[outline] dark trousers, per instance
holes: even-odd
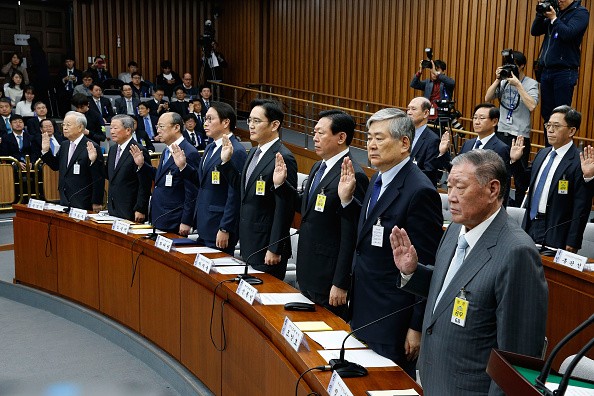
[[[508,206],[520,207],[523,200],[526,192],[529,186],[529,179],[524,180],[519,178],[518,179],[514,178],[515,192],[515,197],[513,201],[510,199],[508,203]],[[529,157],[531,149],[531,142],[529,138],[524,138],[524,149],[521,160],[524,168],[527,168],[529,163]],[[504,143],[510,147],[511,147],[513,140],[517,137],[514,135],[508,134],[504,132],[496,132],[496,136]]]
[[[553,70],[545,68],[542,73],[540,82],[541,96],[541,115],[545,123],[548,121],[555,107],[563,105],[567,105],[571,106],[574,88],[577,82],[578,76],[578,69],[573,69]],[[544,134],[547,148],[549,145],[547,135]]]
[[[534,242],[543,245],[547,245],[545,231],[546,233],[546,222],[545,218],[538,218],[532,219],[529,225],[527,232]]]
[[[339,306],[331,306],[329,303],[329,294],[318,293],[311,291],[304,290],[300,290],[303,295],[312,301],[322,306],[341,318],[346,321],[347,319],[347,310],[348,306],[347,304]]]

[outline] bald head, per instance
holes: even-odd
[[[411,100],[407,108],[407,113],[408,117],[412,120],[414,125],[416,129],[420,128],[428,122],[431,106],[430,101],[424,97],[417,97]]]

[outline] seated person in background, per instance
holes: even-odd
[[[72,100],[72,104],[75,108],[77,112],[82,113],[86,119],[85,128],[83,131],[84,135],[98,144],[107,139],[104,131],[104,124],[103,119],[99,116],[98,112],[90,111],[89,108],[89,99],[87,96],[80,94],[75,94]]]
[[[184,134],[184,138],[198,150],[204,150],[209,142],[209,139],[206,135],[203,125],[199,125],[194,114],[187,114],[183,116],[184,124],[185,128],[183,134]]]
[[[17,104],[15,109],[15,113],[18,114],[27,119],[27,120],[35,115],[34,113],[33,104],[35,100],[35,91],[34,87],[30,86],[25,86],[23,90],[23,95],[21,99]]]
[[[157,88],[162,88],[166,96],[171,99],[173,95],[174,87],[182,83],[180,76],[174,71],[172,71],[172,65],[171,61],[167,60],[163,60],[161,63],[161,74],[157,75],[155,80],[155,84]]]
[[[156,139],[157,135],[157,128],[156,126],[158,118],[150,114],[150,110],[146,102],[140,102],[138,106],[138,123],[137,132],[142,131],[145,133],[149,140],[154,141],[159,141]]]
[[[133,60],[128,62],[127,66],[128,70],[128,72],[123,72],[118,75],[118,79],[123,82],[126,83],[130,83],[132,79],[132,73],[137,72],[138,70],[138,64],[134,61]]]
[[[192,75],[189,73],[184,73],[183,76],[182,81],[183,81],[182,85],[181,85],[190,101],[195,98],[199,97],[199,93],[198,88],[192,85],[193,81]]]
[[[122,97],[115,100],[115,106],[117,114],[138,115],[138,112],[137,108],[140,102],[138,98],[134,97],[133,94],[132,88],[130,84],[123,84],[121,91]]]
[[[592,197],[585,182],[581,167],[579,153],[573,142],[573,137],[577,132],[581,123],[581,114],[569,106],[563,105],[554,109],[549,121],[545,126],[550,147],[540,149],[530,167],[524,167],[521,159],[524,148],[522,135],[513,142],[510,154],[512,164],[511,168],[515,179],[523,179],[529,186],[529,191],[526,196],[525,205],[526,210],[522,226],[536,243],[576,253],[581,248],[583,234],[591,209]]]
[[[9,80],[15,72],[18,71],[22,74],[23,84],[29,84],[29,80],[27,70],[23,62],[23,58],[21,54],[17,52],[13,52],[11,58],[10,62],[3,66],[1,70],[2,74],[6,75]]]
[[[182,117],[189,114],[189,104],[190,102],[186,99],[186,95],[184,90],[181,86],[175,87],[175,99],[177,100],[171,102],[169,107],[170,111],[173,111],[181,115]]]
[[[210,102],[212,99],[212,92],[210,86],[206,85],[201,86],[200,95],[202,107],[202,116],[204,117],[210,106]]]
[[[114,114],[112,104],[110,100],[102,96],[103,92],[102,88],[97,84],[93,84],[89,87],[92,95],[90,102],[90,111],[92,111],[99,115],[105,124],[109,123]]]
[[[26,127],[27,131],[31,136],[36,144],[40,150],[41,144],[41,121],[47,119],[47,108],[46,104],[42,101],[37,101],[34,106],[36,116],[29,119],[26,123]],[[48,120],[53,126],[53,131],[59,131],[57,124],[52,120]]]
[[[413,162],[420,168],[435,186],[441,177],[441,172],[435,168],[435,160],[439,153],[440,138],[435,133],[427,124],[431,108],[431,104],[429,100],[423,97],[416,97],[408,104],[407,115],[413,122],[415,128],[415,132],[410,156]]]
[[[22,169],[24,171],[28,170],[26,166],[26,155],[29,155],[31,165],[39,158],[38,154],[33,149],[33,139],[28,133],[23,130],[25,126],[21,115],[13,114],[10,119],[11,129],[12,132],[2,137],[1,147],[0,151],[1,155],[13,157],[19,161]]]
[[[190,114],[194,114],[196,118],[198,125],[203,125],[204,123],[204,117],[202,113],[202,101],[200,97],[195,97],[191,102],[188,109]]]
[[[82,84],[76,85],[73,90],[73,96],[77,94],[82,94],[91,98],[92,94],[90,90],[90,87],[93,83],[93,79],[92,74],[88,72],[84,72],[82,75]]]
[[[0,100],[0,114],[1,118],[0,119],[0,138],[6,134],[11,132],[10,119],[12,112],[12,107],[10,99],[2,97]]]
[[[146,133],[145,129],[139,129],[138,126],[139,125],[138,120],[139,116],[132,115],[130,116],[133,120],[133,130],[132,135],[133,139],[143,146],[150,152],[155,152],[155,148],[151,140]]]
[[[133,93],[133,97],[134,97],[140,100],[142,98],[147,98],[151,96],[151,89],[149,84],[143,81],[140,73],[135,72],[131,74],[131,86]]]
[[[49,138],[50,142],[50,150],[53,155],[57,156],[60,149],[60,145],[65,139],[62,133],[57,127],[54,121],[46,118],[39,120],[38,128],[40,128],[40,132],[38,136],[34,136],[33,141],[33,149],[39,159],[41,157],[42,143],[42,136],[45,132]]]
[[[13,109],[21,99],[23,95],[23,88],[25,85],[23,82],[23,75],[19,70],[15,70],[10,78],[9,82],[4,85],[4,90],[5,96],[11,100],[11,104]]]
[[[107,67],[106,61],[102,56],[97,56],[94,58],[94,62],[86,71],[92,75],[93,83],[97,84],[101,84],[106,81],[113,78]]]
[[[166,112],[169,111],[169,103],[163,99],[164,95],[164,90],[158,86],[153,93],[153,99],[145,101],[144,102],[150,110],[150,114],[158,118],[159,117]]]
[[[413,77],[410,83],[410,87],[418,90],[423,91],[423,96],[431,102],[432,106],[430,113],[429,120],[433,120],[437,119],[437,110],[436,101],[443,100],[452,100],[455,85],[455,81],[444,73],[446,70],[446,63],[441,60],[431,61],[430,76],[430,79],[420,80],[423,72],[422,61],[419,68]]]

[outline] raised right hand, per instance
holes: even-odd
[[[229,135],[224,134],[223,137],[221,152],[221,159],[222,163],[225,163],[231,160],[232,155],[234,150],[233,151],[233,146],[228,136]]]
[[[46,131],[43,133],[42,134],[42,151],[45,152],[49,152],[51,147],[50,142],[50,138]]]
[[[416,250],[412,244],[405,230],[394,226],[394,227],[390,235],[390,241],[395,265],[401,273],[408,275],[413,273],[416,271],[418,260]]]
[[[341,166],[341,175],[338,187],[338,194],[341,202],[345,204],[349,202],[353,199],[353,195],[356,187],[356,181],[354,168],[351,160],[349,157],[345,157]]]
[[[273,182],[275,186],[279,186],[283,184],[286,180],[287,176],[287,168],[283,158],[281,154],[277,153],[276,155],[274,172],[273,175]]]
[[[145,161],[144,156],[142,151],[138,146],[134,145],[130,145],[130,153],[132,156],[136,165],[139,167],[143,166]]]
[[[172,146],[172,156],[176,165],[180,170],[185,168],[187,162],[186,159],[185,153],[178,145],[174,144]]]
[[[439,151],[440,155],[444,155],[449,149],[450,145],[450,132],[443,132],[439,146]]]
[[[524,138],[521,136],[519,136],[515,139],[513,139],[512,144],[510,150],[510,158],[511,162],[519,161],[522,157],[523,152],[524,148],[525,147],[523,142]]]

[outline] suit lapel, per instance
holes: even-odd
[[[322,161],[317,161],[314,165],[310,171],[306,184],[304,188],[302,202],[302,210],[301,212],[303,216],[306,212],[308,208],[309,195],[309,191],[313,182],[313,180],[318,170],[321,165]]]
[[[553,176],[550,188],[549,187],[548,198],[549,202],[557,191],[558,184],[561,179],[567,179],[567,168],[572,164],[575,154],[575,149],[573,144],[565,155],[561,160]]]
[[[536,157],[532,165],[532,169],[534,170],[531,175],[531,179],[530,188],[533,192],[534,190],[534,185],[544,161],[547,157],[552,148],[544,148],[545,152],[543,152],[543,155],[539,156]]]
[[[435,302],[443,284],[446,275],[454,255],[456,249],[458,236],[459,236],[461,225],[456,223],[451,223],[445,234],[436,258],[437,259],[432,277],[431,283],[434,283],[440,286],[432,288],[427,299],[427,312],[431,312],[434,311]]]
[[[83,149],[86,150],[86,142],[89,140],[84,137],[80,140],[80,141],[76,147],[69,164],[67,164],[67,171],[68,171],[72,168],[74,164],[82,160],[81,154],[83,153]],[[68,162],[69,143],[68,145],[68,149],[66,153],[66,162]],[[100,155],[99,151],[97,155]]]
[[[332,183],[336,178],[340,176],[342,162],[345,156],[349,155],[347,154],[340,158],[326,174],[315,189],[310,192],[314,197],[318,194],[323,190],[327,189],[328,185]],[[307,206],[306,211],[312,210],[315,206],[315,199],[309,199],[311,194],[307,194]],[[312,178],[311,183],[308,179],[308,187],[307,191],[309,192],[309,188],[313,180]],[[317,171],[321,165],[320,161],[316,170]],[[315,177],[315,173],[311,176]]]
[[[263,155],[254,169],[251,175],[249,180],[247,182],[246,190],[247,192],[259,177],[262,172],[267,166],[269,163],[275,159],[276,152],[280,151],[279,150],[280,144],[280,140],[276,141]]]
[[[413,150],[410,155],[411,159],[414,161],[420,150],[423,146],[425,143],[427,127],[425,125],[425,127],[421,133],[421,135],[418,139],[415,146],[414,146]]]
[[[123,151],[120,155],[120,160],[119,158],[118,166],[115,166],[115,157],[117,156],[117,152],[116,150],[116,155],[113,156],[113,174],[114,178],[115,176],[123,166],[123,165],[131,156],[129,152],[129,149],[131,145],[139,146],[138,145],[137,143],[133,138],[128,145]]]

